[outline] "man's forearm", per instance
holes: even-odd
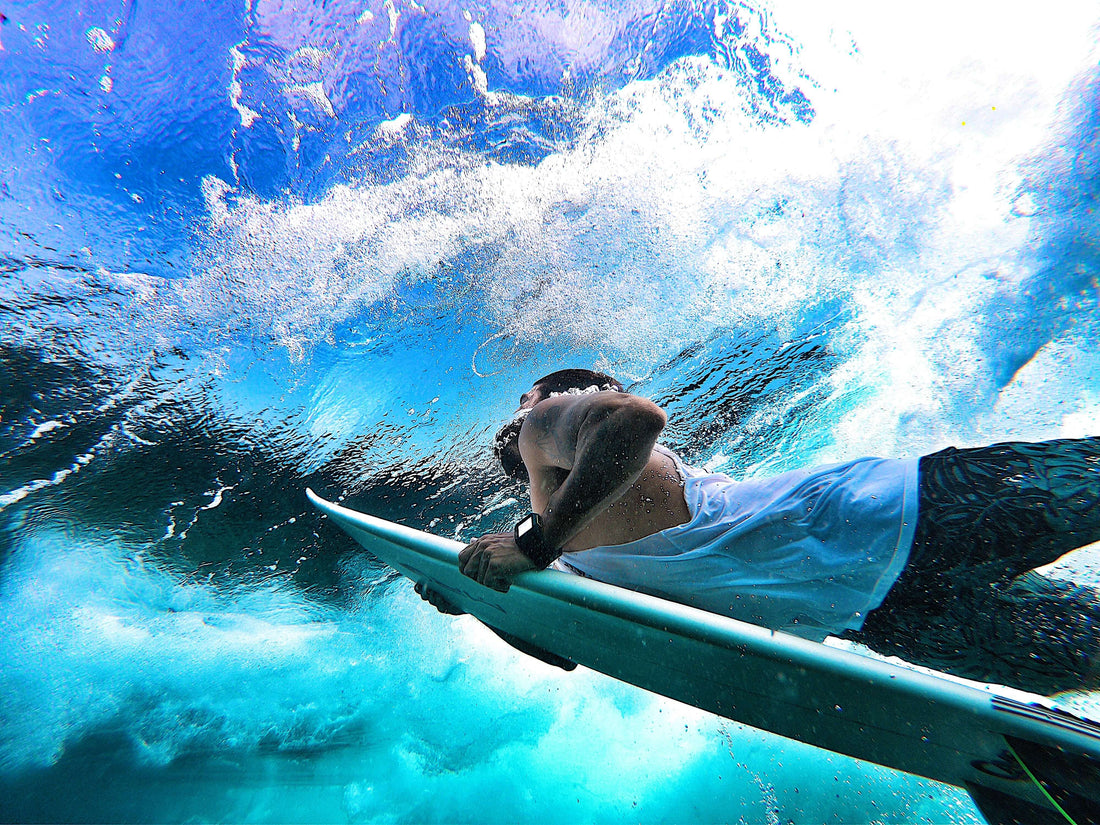
[[[542,528],[543,538],[550,547],[560,548],[612,503],[622,496],[638,478],[646,467],[653,448],[666,420],[659,408],[647,403],[626,405],[609,410],[594,410],[580,430],[574,464],[565,480],[550,498],[543,516]]]

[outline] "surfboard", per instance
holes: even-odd
[[[491,627],[555,655],[639,687],[747,725],[835,752],[964,788],[991,822],[1100,822],[1100,725],[1038,701],[1027,701],[739,621],[589,579],[551,570],[521,574],[507,593],[499,593],[462,575],[456,561],[463,544],[336,505],[307,490],[311,503],[371,553],[413,581],[431,586],[455,605]]]

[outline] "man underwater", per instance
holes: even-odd
[[[972,449],[949,448],[918,459],[867,458],[744,481],[688,467],[656,441],[668,419],[652,401],[626,393],[615,378],[589,370],[569,369],[540,378],[522,398],[517,416],[498,433],[493,449],[507,474],[529,482],[532,510],[512,532],[480,536],[459,553],[462,573],[501,592],[522,572],[552,567],[819,641],[834,634],[948,673],[1044,693],[1100,685],[1100,599],[1094,590],[1032,572],[1075,549],[1100,540],[1100,437],[998,445]],[[422,595],[443,612],[455,612],[437,593]]]

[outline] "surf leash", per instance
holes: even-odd
[[[1053,797],[1036,777],[1016,752],[1010,743],[1006,742],[1009,751],[1027,775],[1048,801],[1065,819],[1071,825],[1078,825],[1075,821]]]

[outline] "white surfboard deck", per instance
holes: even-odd
[[[744,724],[832,751],[961,787],[977,786],[1054,814],[1054,807],[1009,751],[1010,742],[1045,762],[1047,753],[1065,757],[1089,772],[1100,764],[1100,725],[1038,703],[1028,703],[975,687],[592,580],[551,570],[522,574],[507,593],[499,593],[462,575],[456,564],[462,544],[333,504],[306,490],[311,502],[370,552],[415,582],[428,583],[454,604],[489,625],[601,673]]]

